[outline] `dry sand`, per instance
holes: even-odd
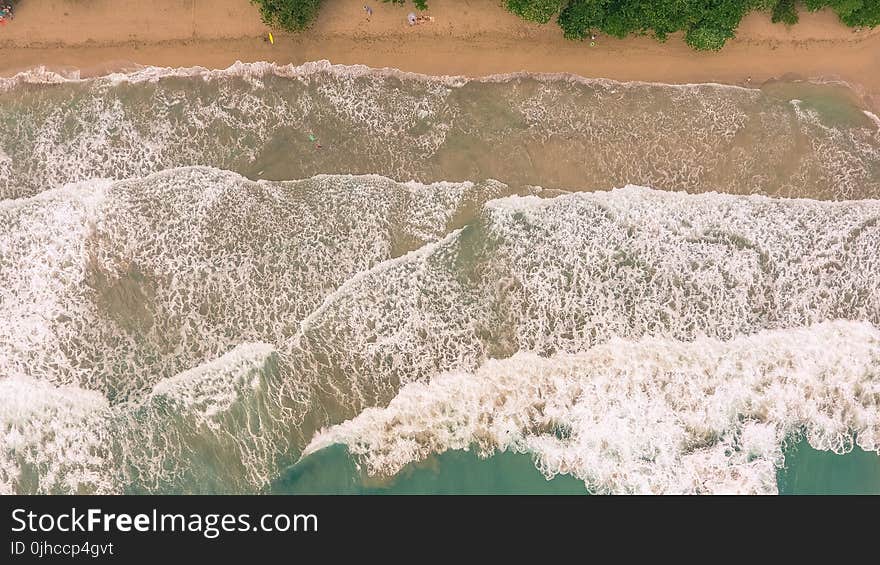
[[[601,36],[596,46],[565,40],[555,22],[543,25],[523,21],[502,9],[500,0],[429,0],[430,13],[436,21],[410,28],[404,20],[412,7],[369,1],[375,12],[369,21],[363,9],[364,0],[327,0],[313,29],[301,34],[275,33],[275,46],[266,41],[267,28],[260,20],[257,8],[243,0],[21,0],[15,21],[0,28],[0,74],[7,75],[39,65],[55,70],[79,69],[87,76],[140,65],[226,67],[238,60],[295,63],[325,59],[335,63],[390,67],[427,74],[475,76],[522,71],[539,72],[568,72],[589,77],[679,83],[689,82],[756,83],[785,76],[838,79],[855,85],[871,107],[880,108],[880,29],[855,31],[842,25],[832,12],[802,13],[800,23],[790,28],[770,22],[768,14],[753,13],[744,20],[737,36],[719,53],[693,52],[678,36],[663,44],[645,36],[619,40]]]

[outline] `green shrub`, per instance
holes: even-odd
[[[729,38],[734,37],[736,28],[745,13],[753,7],[770,5],[768,0],[570,0],[561,13],[558,20],[566,38],[581,39],[597,30],[621,38],[634,33],[651,33],[660,40],[664,40],[670,33],[684,31],[687,43],[697,49],[706,50],[719,50]]]
[[[558,14],[565,0],[507,0],[506,5],[508,10],[513,13],[518,15],[524,19],[540,23],[547,23],[554,15]]]
[[[687,44],[697,50],[712,51],[720,50],[724,45],[728,39],[733,38],[735,34],[732,30],[728,29],[708,27],[693,27],[686,32],[685,36],[685,40]]]
[[[814,11],[827,7],[834,10],[845,24],[852,27],[872,27],[880,25],[880,1],[876,0],[806,0],[805,3],[809,10]]]
[[[415,7],[419,10],[427,10],[427,0],[414,0]],[[388,3],[405,4],[407,0],[383,0],[383,2]]]
[[[773,23],[783,23],[787,25],[793,25],[797,23],[799,19],[794,0],[779,0],[773,9],[771,19]]]
[[[296,31],[303,30],[310,26],[317,16],[322,0],[251,0],[254,4],[258,5],[262,19],[266,24],[290,31]]]
[[[565,37],[571,39],[582,39],[588,36],[592,31],[601,29],[605,18],[605,6],[608,0],[571,0],[560,13],[558,22],[563,31]]]

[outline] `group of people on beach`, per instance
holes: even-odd
[[[433,16],[421,15],[417,15],[411,11],[407,16],[407,20],[410,26],[417,25],[422,23],[433,22],[434,20]],[[363,8],[367,16],[368,21],[372,17],[373,13],[373,9],[368,5],[364,5]]]
[[[12,2],[7,2],[0,4],[0,25],[5,25],[6,23],[14,18],[14,6]]]

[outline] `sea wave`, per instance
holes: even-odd
[[[142,401],[111,405],[102,394],[72,386],[55,386],[48,382],[18,375],[0,379],[0,439],[0,493],[32,493],[53,494],[76,493],[223,492],[255,492],[275,470],[279,453],[284,453],[286,431],[272,425],[280,421],[273,393],[277,390],[278,356],[271,346],[264,344],[242,344],[211,362],[159,381]]]
[[[123,72],[111,72],[104,75],[82,77],[80,70],[53,71],[42,65],[20,72],[10,77],[0,77],[0,89],[9,89],[21,84],[61,84],[66,82],[105,81],[116,84],[123,82],[134,83],[156,81],[166,78],[183,77],[187,78],[196,77],[208,80],[230,77],[247,77],[256,78],[272,75],[288,78],[306,78],[317,74],[330,73],[345,77],[360,77],[366,75],[376,75],[441,83],[453,87],[458,87],[470,82],[502,82],[524,78],[532,78],[549,81],[567,80],[587,84],[658,86],[685,89],[706,86],[744,90],[759,90],[755,88],[712,82],[675,84],[644,81],[620,81],[611,79],[585,77],[571,73],[547,73],[525,72],[503,73],[478,76],[456,75],[428,75],[389,67],[377,68],[359,64],[353,65],[334,64],[325,59],[301,64],[280,64],[265,61],[245,62],[237,61],[225,69],[212,69],[200,66],[184,67],[140,66],[136,69]]]
[[[108,407],[107,399],[99,393],[72,387],[57,387],[46,381],[24,376],[4,376],[0,380],[0,477],[0,494],[107,492],[113,492],[115,487],[112,475],[106,472],[105,437],[103,433]]]
[[[472,373],[445,373],[426,383],[408,383],[386,408],[369,408],[353,419],[318,433],[303,452],[304,457],[333,444],[342,443],[374,474],[393,475],[409,464],[450,449],[475,449],[485,458],[497,450],[533,453],[538,467],[549,479],[560,472],[581,478],[592,492],[669,494],[728,493],[772,494],[777,492],[776,470],[784,465],[783,448],[786,442],[803,435],[813,448],[845,454],[856,446],[880,453],[880,330],[867,323],[833,322],[807,328],[767,331],[726,341],[704,337],[686,342],[651,337],[635,341],[615,339],[578,354],[557,354],[546,358],[521,352],[508,359],[489,361]]]

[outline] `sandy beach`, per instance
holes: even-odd
[[[362,64],[437,75],[483,75],[516,72],[567,72],[590,77],[677,83],[714,82],[734,84],[757,83],[784,76],[837,79],[859,86],[868,104],[877,108],[880,97],[880,29],[855,31],[839,23],[834,12],[802,13],[800,23],[792,27],[770,23],[769,14],[753,13],[743,20],[738,35],[719,53],[695,53],[677,36],[662,44],[647,36],[621,40],[600,36],[596,46],[565,40],[555,22],[543,25],[526,22],[502,9],[495,0],[432,0],[429,12],[435,22],[410,28],[404,20],[411,7],[374,2],[374,15],[369,20],[363,10],[363,0],[327,0],[313,29],[301,34],[276,33],[274,46],[265,39],[269,29],[260,21],[257,9],[246,0],[156,0],[147,4],[138,0],[97,0],[85,4],[77,0],[21,1],[15,21],[0,28],[0,74],[7,76],[40,64],[54,70],[80,69],[85,76],[142,65],[226,67],[238,60],[295,63],[325,59],[337,64]]]

